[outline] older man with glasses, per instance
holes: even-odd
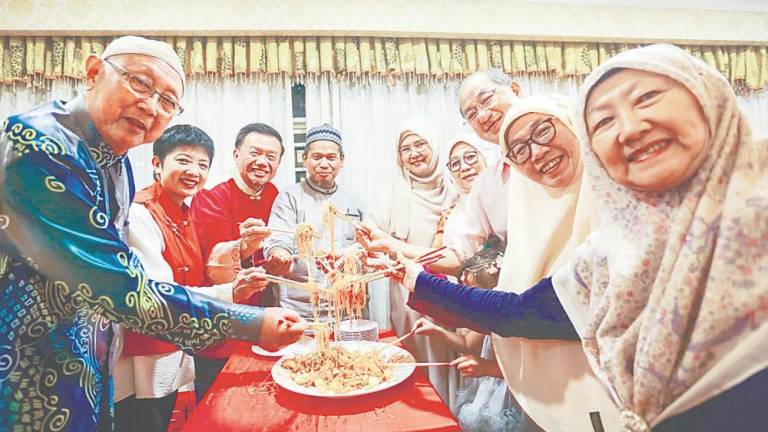
[[[274,349],[297,340],[305,326],[297,314],[276,308],[263,308],[226,304],[176,285],[152,280],[145,275],[141,263],[125,244],[127,210],[134,194],[131,169],[126,154],[130,149],[157,139],[180,108],[185,84],[184,70],[175,52],[165,43],[126,35],[112,42],[99,57],[92,55],[86,61],[85,93],[68,102],[54,101],[6,120],[0,142],[0,292],[2,299],[0,317],[0,430],[36,430],[99,431],[114,430],[111,371],[120,353],[117,323],[136,332],[171,342],[187,352],[195,352],[227,338],[247,339]]]

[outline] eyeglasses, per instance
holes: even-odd
[[[469,122],[473,122],[481,111],[489,110],[491,108],[495,105],[498,99],[498,88],[493,88],[489,89],[478,91],[475,103],[465,110],[464,115],[465,119]]]
[[[477,151],[473,151],[469,150],[471,151],[467,151],[460,157],[451,158],[449,162],[446,165],[450,172],[458,172],[461,168],[461,162],[463,161],[466,165],[471,166],[475,165],[479,159],[479,155]]]
[[[156,93],[159,97],[159,108],[162,113],[171,116],[183,113],[184,109],[180,105],[172,96],[160,93],[154,88],[152,84],[137,76],[128,72],[128,71],[106,58],[104,62],[112,66],[126,81],[129,87],[135,95],[143,99],[147,99],[153,97]]]
[[[534,144],[545,146],[549,144],[556,135],[556,128],[552,118],[548,118],[537,125],[532,131],[530,136],[527,140],[513,144],[507,153],[506,158],[518,165],[525,163],[531,158],[531,145]]]
[[[417,151],[422,154],[429,146],[429,142],[423,140],[415,143],[411,146],[400,146],[399,151],[400,155],[404,157],[409,157],[412,152]]]

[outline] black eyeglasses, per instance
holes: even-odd
[[[136,96],[145,99],[153,97],[156,93],[159,97],[159,102],[158,106],[161,112],[169,116],[183,113],[184,109],[180,105],[172,96],[160,93],[149,83],[143,79],[129,72],[120,66],[114,63],[108,59],[104,59],[104,62],[112,66],[126,81],[129,87]]]
[[[461,163],[462,161],[469,166],[473,166],[477,163],[479,159],[479,155],[477,151],[470,150],[466,152],[460,157],[451,158],[451,159],[446,165],[450,172],[458,172],[461,168]]]
[[[545,146],[549,144],[556,135],[556,128],[552,118],[548,118],[537,125],[532,131],[530,136],[527,140],[513,144],[505,156],[512,162],[519,165],[528,161],[531,156],[531,145],[534,144]]]

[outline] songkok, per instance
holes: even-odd
[[[322,125],[313,127],[307,132],[306,141],[307,146],[311,143],[315,141],[324,140],[330,141],[335,143],[341,147],[342,138],[340,133],[337,129],[332,126],[328,124],[322,124]]]
[[[150,56],[161,60],[168,64],[180,77],[182,84],[182,93],[185,88],[185,75],[183,66],[178,56],[171,46],[164,42],[136,36],[124,36],[114,40],[106,47],[101,56],[102,59],[117,55],[126,54],[137,54]]]

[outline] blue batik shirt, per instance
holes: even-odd
[[[122,240],[133,189],[129,161],[115,153],[100,138],[80,97],[67,104],[57,100],[23,114],[10,117],[3,123],[0,147],[0,430],[69,431],[113,430],[112,384],[109,372],[117,354],[113,343],[116,324],[144,334],[170,341],[190,354],[218,342],[229,335],[257,340],[261,325],[263,309],[223,303],[172,284],[148,279],[137,259]]]

